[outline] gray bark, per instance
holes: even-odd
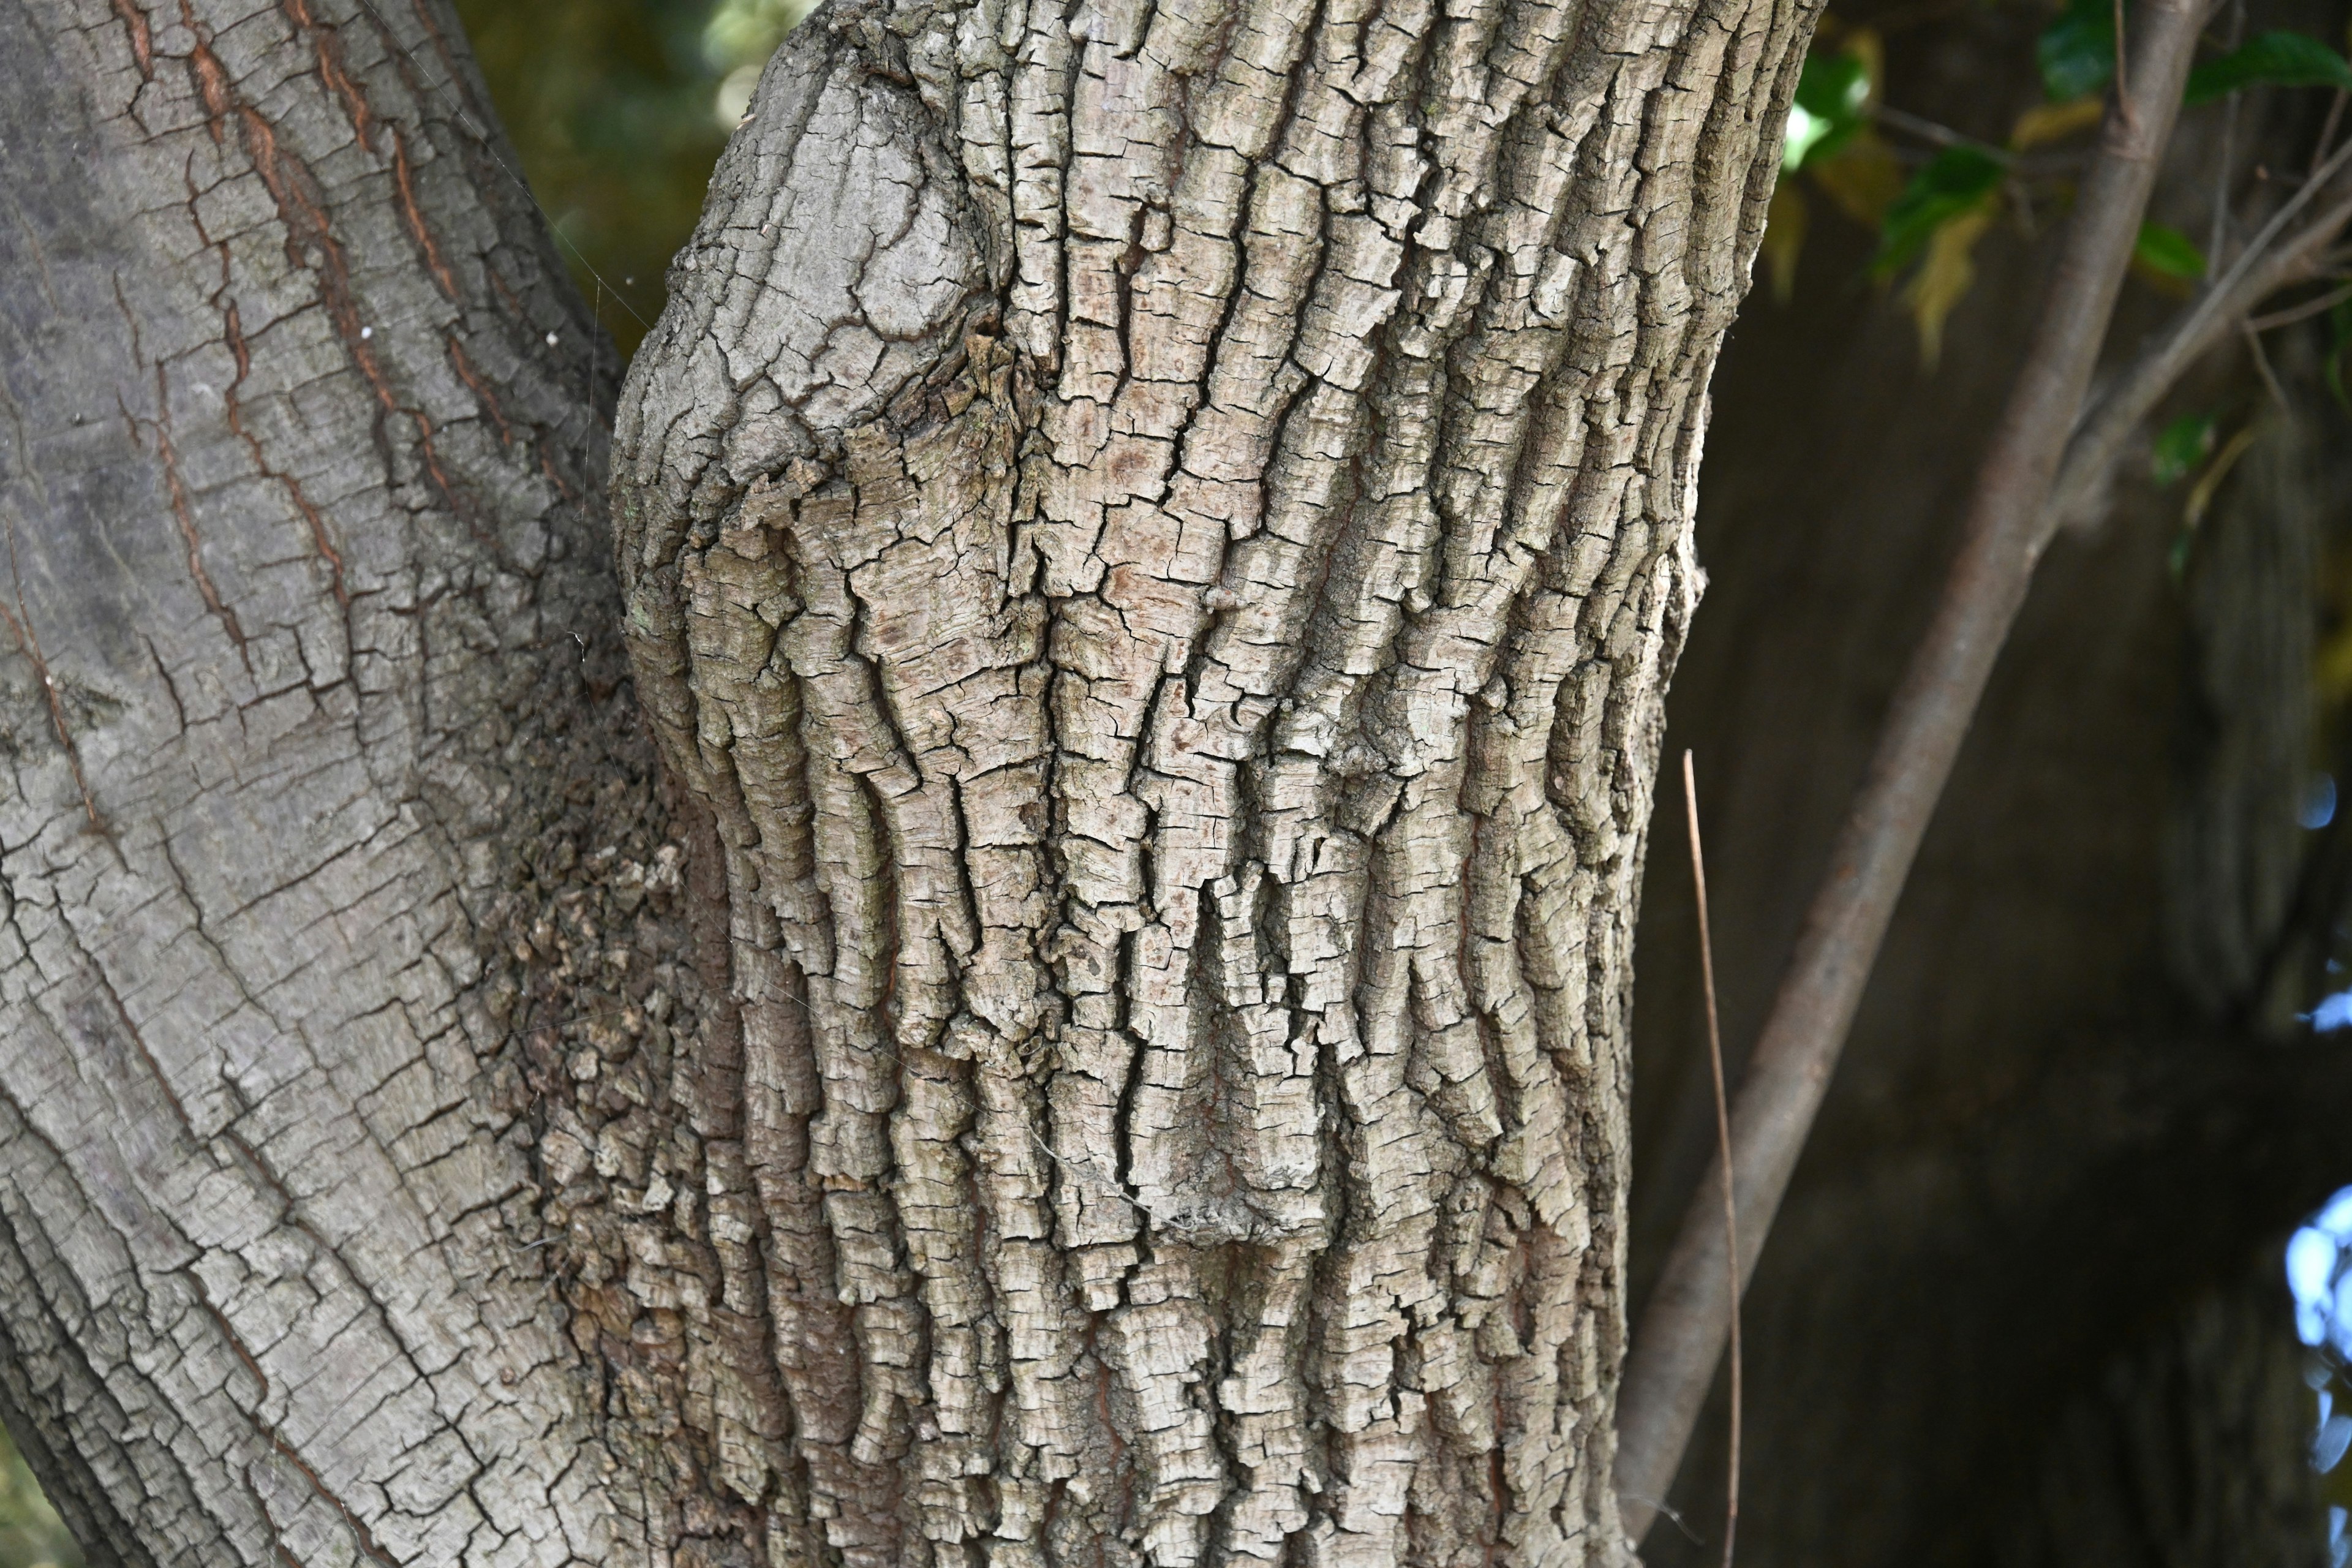
[[[438,0],[0,0],[7,579],[0,712],[14,783],[0,820],[0,1409],[98,1562],[377,1563],[1614,1563],[1624,1552],[1606,1480],[1622,1321],[1629,952],[1664,689],[1697,591],[1689,521],[1713,358],[1746,280],[1811,7],[1793,2],[1039,10],[835,7],[772,65],[624,405],[617,592],[602,533],[599,342],[545,247]]]
[[[793,1556],[845,1560],[1353,1564],[1613,1562],[1624,1550],[1609,1479],[1613,1381],[1622,1345],[1628,957],[1664,686],[1698,588],[1689,534],[1709,367],[1746,279],[1808,13],[1775,5],[1204,4],[1032,7],[836,4],[772,62],[622,398],[614,497],[635,668],[668,760],[718,825],[742,1032],[743,1170],[765,1268],[729,1281],[724,1304],[793,1346],[728,1479],[741,1498],[807,1500]]]
[[[594,1420],[538,1249],[520,1041],[501,1015],[505,905],[537,896],[526,857],[597,812],[600,784],[644,797],[649,757],[632,758],[600,504],[603,437],[588,396],[593,346],[530,205],[460,116],[485,122],[447,14],[407,0],[190,0],[187,5],[10,0],[0,5],[0,1408],[95,1561],[131,1563],[611,1563],[631,1559]]]

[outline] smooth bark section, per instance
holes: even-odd
[[[595,1397],[562,1331],[539,1248],[520,1053],[501,999],[500,911],[520,848],[614,780],[642,797],[649,756],[632,757],[601,510],[592,336],[524,193],[506,184],[473,127],[488,123],[445,11],[408,0],[0,0],[0,1406],[96,1562],[228,1564],[604,1564],[645,1560],[608,1481]]]
[[[777,1389],[729,1483],[772,1521],[771,1560],[1122,1564],[1617,1563],[1625,1550],[1610,1482],[1613,1374],[1621,1352],[1629,947],[1665,683],[1699,586],[1689,542],[1708,371],[1747,279],[1811,10],[1801,5],[1463,4],[907,5],[824,10],[772,63],[623,397],[613,495],[638,684],[671,764],[716,820],[740,1027],[743,1173],[761,1268],[726,1284],[725,1309],[766,1322]]]
[[[2166,0],[2145,12],[2131,62],[2135,95],[2112,104],[2024,363],[1979,475],[1945,596],[1894,700],[1884,733],[1747,1070],[1733,1112],[1731,1165],[1740,1219],[1738,1277],[1745,1286],[1799,1158],[1916,853],[2053,527],[2048,500],[2088,387],[2172,126],[2205,10],[2200,0]],[[1720,1184],[1720,1155],[1693,1199],[1641,1322],[1625,1375],[1617,1479],[1630,1529],[1638,1541],[1672,1482],[1723,1350],[1733,1303],[1723,1227],[1714,1195]]]

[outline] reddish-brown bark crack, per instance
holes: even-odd
[[[13,614],[5,604],[0,604],[0,620],[5,620],[17,648],[31,665],[41,684],[58,738],[67,757],[91,829],[102,835],[106,829],[97,809],[77,744],[68,725],[61,697],[23,602],[21,579],[16,566],[15,525],[12,513],[8,524],[8,542],[12,578],[16,584],[17,606]]]
[[[195,1291],[200,1305],[215,1324],[233,1354],[256,1381],[257,1388],[255,1413],[256,1420],[267,1426],[266,1418],[260,1414],[270,1397],[272,1385],[264,1369],[223,1312],[210,1299],[201,1277],[191,1272],[188,1277]]]
[[[404,221],[423,252],[425,264],[444,295],[454,301],[460,298],[456,279],[442,257],[418,204],[415,191],[404,134],[395,126],[393,130],[394,179]]]
[[[386,416],[406,412],[416,426],[420,457],[442,501],[466,523],[477,541],[499,554],[498,545],[447,478],[434,446],[432,423],[421,410],[404,410],[369,342],[373,331],[362,323],[351,283],[348,261],[315,190],[316,181],[305,162],[286,148],[268,120],[234,92],[225,70],[200,31],[187,0],[181,0],[183,14],[196,42],[190,57],[216,143],[222,142],[226,119],[236,117],[245,149],[287,228],[286,253],[290,263],[312,273],[320,281],[320,300],[340,339]]]
[[[494,394],[476,371],[455,333],[446,336],[449,357],[454,370],[473,394],[495,426],[501,446],[511,446],[511,431]]]
[[[144,81],[152,81],[152,47],[151,27],[145,14],[130,0],[112,0],[113,9],[125,26],[133,57]]]
[[[245,150],[270,195],[287,231],[286,252],[289,262],[319,278],[322,301],[340,338],[386,413],[397,412],[398,405],[364,337],[342,247],[333,235],[329,216],[315,193],[315,178],[300,158],[284,147],[271,121],[236,94],[223,68],[197,25],[188,0],[182,0],[183,17],[195,40],[190,58],[215,143],[224,145],[227,121],[235,116]]]
[[[250,356],[236,306],[232,300],[224,307],[225,337],[236,363],[236,374],[223,395],[228,427],[245,442],[259,472],[277,479],[305,521],[317,550],[329,567],[332,592],[340,606],[348,611],[352,600],[344,579],[343,562],[328,531],[325,519],[308,497],[297,477],[272,469],[257,437],[245,424],[238,391],[250,372]]]
[[[344,66],[333,29],[315,20],[307,0],[282,0],[282,11],[298,30],[311,35],[321,78],[342,103],[361,146],[374,153],[373,118],[365,96]]]
[[[184,540],[189,571],[208,609],[220,622],[250,671],[247,640],[233,608],[224,601],[204,563],[192,504],[183,479],[172,439],[167,385],[163,366],[156,366],[158,406],[154,426],[160,459],[172,509]]]
[[[273,1540],[273,1545],[280,1568],[306,1568],[283,1542],[283,1531],[257,1487],[253,1484],[249,1467],[239,1478],[247,1494],[268,1529]]]
[[[267,1434],[274,1450],[300,1474],[318,1496],[339,1514],[361,1548],[368,1556],[386,1568],[400,1568],[375,1539],[368,1527],[333,1490],[328,1487],[316,1471],[274,1427],[269,1427]]]
[[[219,1308],[211,1300],[200,1278],[191,1272],[188,1277],[201,1307],[214,1323],[233,1354],[256,1380],[259,1390],[253,1416],[256,1426],[277,1455],[292,1465],[322,1500],[340,1515],[366,1555],[390,1568],[398,1566],[375,1540],[363,1521],[360,1520],[284,1437],[264,1412],[273,1386],[259,1362]],[[296,1562],[282,1545],[282,1531],[256,1489],[254,1498],[274,1536],[281,1537],[275,1544],[282,1558],[289,1563]]]
[[[540,456],[542,471],[555,488],[562,498],[568,502],[578,500],[578,492],[562,477],[554,465],[546,442],[542,439],[540,445]]]
[[[231,92],[226,71],[200,33],[189,0],[181,0],[182,20],[197,41],[190,59],[207,119],[207,129],[215,146],[226,146],[226,122],[231,108]]]

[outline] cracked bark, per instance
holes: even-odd
[[[562,1035],[653,980],[603,969],[556,985],[507,951],[519,910],[613,878],[547,864],[552,841],[654,865],[664,836],[625,691],[601,507],[604,442],[591,395],[591,322],[564,288],[536,215],[466,121],[486,118],[450,18],[408,0],[6,0],[0,4],[0,521],[6,548],[0,678],[0,1409],[96,1563],[612,1563],[644,1557],[642,1533],[613,1500],[602,1409],[570,1343],[538,1231],[531,1079]],[[581,967],[677,942],[660,920],[578,952]]]
[[[1256,4],[834,6],[773,62],[626,395],[608,542],[597,339],[518,188],[440,0],[0,0],[0,384],[7,563],[0,718],[0,1412],[100,1563],[698,1564],[1569,1564],[1625,1556],[1606,1477],[1622,1338],[1630,947],[1664,690],[1697,593],[1689,518],[1714,356],[1746,281],[1811,8],[1794,0]]]
[[[1664,691],[1698,586],[1688,531],[1712,359],[1744,285],[1808,14],[1801,6],[1471,4],[939,5],[835,4],[772,61],[621,399],[613,499],[634,668],[668,763],[712,816],[726,879],[728,994],[740,1002],[745,1172],[771,1226],[738,1311],[764,1298],[781,1342],[783,1434],[731,1485],[796,1503],[775,1550],[800,1561],[1438,1563],[1619,1561],[1610,1423],[1623,1331],[1624,1052],[1630,939]]]

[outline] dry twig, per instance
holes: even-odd
[[[1738,1251],[1736,1201],[1732,1179],[1732,1148],[1711,939],[1711,926],[1692,751],[1685,749],[1683,755],[1683,780],[1700,943],[1702,975],[1717,1130],[1727,1289],[1732,1299],[1728,1335],[1729,1420],[1726,1515],[1723,1552],[1724,1568],[1732,1568],[1737,1531],[1742,1450],[1743,1377],[1740,1318],[1738,1304],[1738,1282],[1734,1270]]]

